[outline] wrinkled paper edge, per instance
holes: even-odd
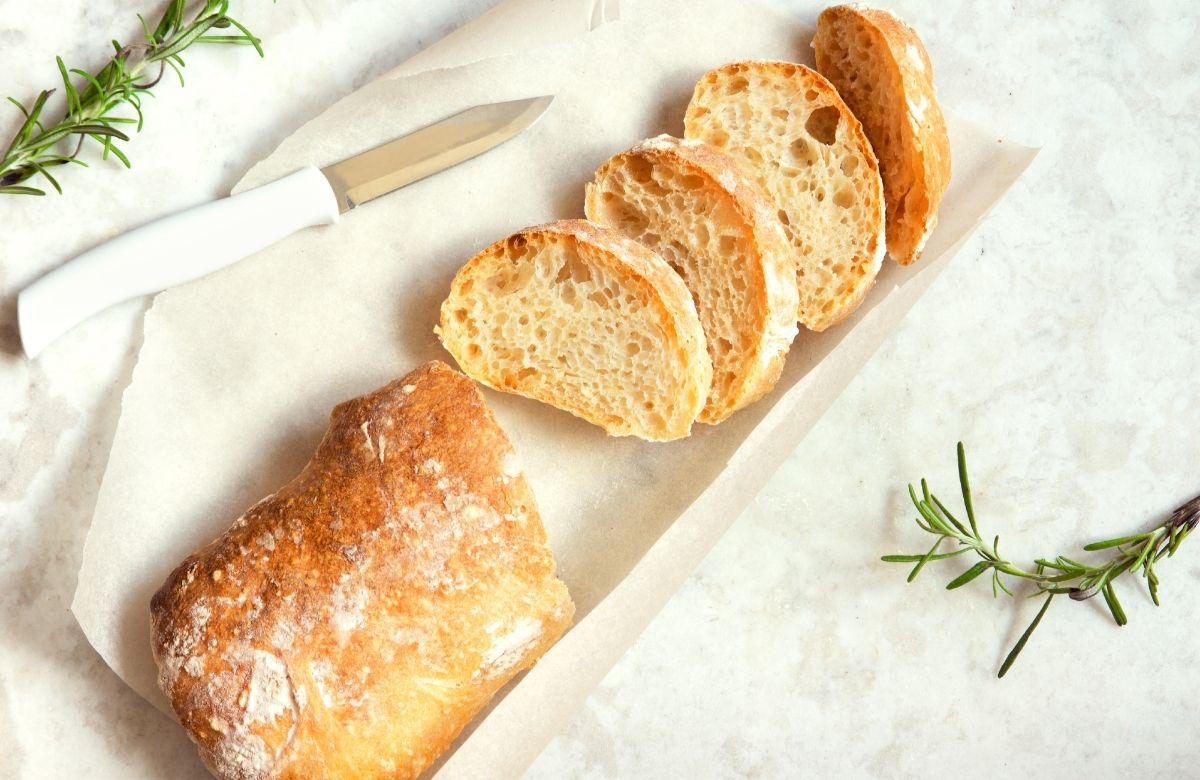
[[[415,75],[432,70],[458,67],[493,58],[518,54],[561,43],[593,31],[604,25],[620,19],[620,0],[510,0],[493,8],[383,75],[381,79],[392,79]]]
[[[428,71],[458,68],[487,60],[556,45],[581,37],[608,23],[619,20],[620,0],[507,0],[449,34],[370,83],[419,75]],[[79,576],[70,609],[91,645],[92,640],[89,628],[98,609],[86,589],[86,579]],[[232,189],[234,194],[249,188],[254,169],[278,152],[278,146],[252,165]],[[164,695],[146,698],[155,708],[173,720],[177,719]],[[531,25],[545,28],[551,35],[543,36],[539,46],[529,46],[525,38]],[[122,392],[121,413],[123,417],[130,388],[136,384],[139,366],[136,361],[129,382]],[[87,567],[89,559],[88,547],[93,543],[90,528],[81,558],[81,572]],[[150,317],[158,298],[157,294],[143,316]],[[109,660],[101,650],[93,646],[109,666]],[[333,102],[327,110],[343,100],[344,96]]]
[[[883,300],[841,327],[851,330],[846,339],[864,343],[847,361],[823,360],[779,400],[739,446],[723,470],[658,539],[619,584],[522,678],[523,684],[512,686],[486,717],[476,721],[439,765],[438,777],[517,776],[527,769],[549,742],[564,729],[584,701],[680,587],[825,412],[814,413],[790,400],[817,382],[835,398],[865,364],[986,217],[986,210],[975,224],[937,258],[936,267],[919,268],[911,283],[895,285]],[[448,69],[559,44],[619,19],[619,0],[508,0],[429,47],[379,79],[404,78],[437,69]],[[1010,188],[1033,160],[1036,150],[1009,144],[1024,160],[1014,161]],[[87,632],[78,589],[71,609]],[[545,690],[555,690],[553,711],[546,707]],[[528,36],[531,27],[538,29],[539,43],[531,46]],[[887,265],[878,286],[886,287]],[[585,667],[577,663],[581,656],[590,660]],[[151,701],[162,710],[166,701]],[[233,191],[245,187],[245,178]]]
[[[1030,166],[1040,150],[1000,140],[1007,156],[992,159],[992,166],[1008,169],[1010,178],[976,220],[949,247],[937,248],[937,231],[931,236],[928,266],[902,267],[888,259],[863,307],[839,327],[848,330],[838,352],[827,355],[781,397],[735,451],[723,470],[670,526],[623,579],[547,653],[474,729],[441,763],[438,778],[518,777],[525,772],[553,738],[564,732],[579,708],[689,577],[830,407],[815,410],[795,401],[816,385],[835,400],[857,375]],[[972,125],[947,113],[952,126]],[[553,708],[548,708],[544,691],[554,691]]]

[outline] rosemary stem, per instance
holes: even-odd
[[[974,552],[981,560],[960,574],[946,586],[952,590],[967,584],[990,569],[993,594],[998,597],[1000,589],[1010,596],[1015,594],[1003,583],[1002,574],[1029,581],[1038,589],[1032,596],[1045,595],[1045,601],[1036,616],[1003,663],[999,676],[1006,674],[1045,615],[1055,595],[1066,594],[1073,601],[1084,601],[1101,594],[1118,627],[1125,625],[1128,620],[1112,582],[1128,573],[1140,574],[1154,603],[1159,604],[1159,578],[1155,565],[1165,557],[1174,555],[1185,538],[1200,525],[1200,496],[1196,496],[1173,511],[1168,518],[1150,531],[1091,543],[1082,548],[1087,552],[1110,550],[1108,560],[1095,565],[1062,556],[1035,559],[1036,571],[1029,571],[1000,556],[998,535],[990,545],[979,532],[966,466],[965,450],[960,442],[958,446],[959,477],[969,525],[960,524],[922,479],[920,495],[911,484],[908,492],[919,516],[916,522],[922,530],[937,535],[937,542],[925,555],[892,555],[883,557],[886,562],[918,562],[907,578],[912,581],[928,562],[954,557],[961,553]],[[938,546],[947,539],[958,543],[958,550],[950,554],[937,555]]]
[[[79,158],[83,142],[90,136],[104,147],[103,157],[114,156],[129,168],[130,162],[116,142],[130,140],[117,126],[133,124],[142,129],[141,97],[157,84],[169,66],[183,82],[181,52],[195,43],[251,45],[262,56],[261,41],[228,14],[229,0],[197,0],[194,13],[188,13],[188,0],[171,0],[157,25],[152,29],[139,14],[146,40],[124,46],[114,41],[115,52],[104,67],[92,74],[68,68],[59,57],[57,61],[67,105],[60,120],[42,125],[42,116],[47,98],[54,90],[43,90],[31,108],[10,97],[26,117],[0,158],[0,194],[45,195],[44,191],[23,183],[39,174],[61,193],[60,185],[47,169],[72,162],[87,165]],[[134,109],[137,118],[112,112],[122,106]],[[77,143],[73,151],[60,148],[68,140]],[[211,34],[215,31],[230,30],[237,34]]]

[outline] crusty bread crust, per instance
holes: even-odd
[[[602,427],[613,436],[631,435],[657,442],[686,437],[704,404],[711,384],[712,368],[695,305],[685,284],[664,260],[644,246],[612,230],[583,220],[564,220],[524,229],[491,245],[467,262],[454,277],[449,296],[442,306],[439,326],[434,330],[465,373],[493,389],[520,394],[552,405]],[[588,262],[601,266],[609,277],[650,306],[655,332],[644,334],[654,345],[660,365],[667,368],[671,385],[663,397],[649,399],[675,410],[655,425],[616,412],[631,389],[617,384],[608,387],[606,403],[586,405],[573,390],[576,378],[570,378],[542,353],[537,371],[524,375],[531,366],[495,360],[489,367],[490,355],[472,350],[472,334],[488,324],[475,322],[469,296],[480,295],[487,278],[499,268],[529,263],[528,247],[539,251],[557,240],[565,240]],[[623,354],[606,356],[615,366],[627,360]],[[509,314],[515,317],[531,312],[515,307]]]
[[[776,216],[776,207],[767,194],[742,169],[735,159],[709,144],[662,135],[611,158],[597,171],[594,181],[587,186],[585,210],[590,220],[622,231],[622,226],[608,214],[604,199],[609,181],[618,177],[630,160],[637,159],[683,177],[698,177],[704,184],[692,188],[714,201],[719,200],[739,219],[734,225],[716,225],[709,216],[707,230],[713,241],[724,235],[746,236],[739,244],[747,256],[730,252],[689,264],[689,268],[676,268],[687,283],[691,272],[709,277],[703,281],[726,283],[735,278],[745,286],[738,296],[737,321],[722,324],[736,326],[731,357],[725,365],[718,365],[718,355],[714,348],[715,333],[705,331],[714,365],[714,379],[709,398],[698,420],[713,425],[766,394],[776,383],[797,330],[795,325],[797,301],[795,265],[791,248]],[[703,325],[715,302],[703,299],[698,278],[689,283]],[[671,221],[669,192],[654,198],[657,207],[664,212],[664,221]],[[736,374],[731,382],[717,382],[717,374],[730,369]],[[668,240],[665,234],[656,237],[658,244]],[[738,267],[728,267],[740,259],[747,261]],[[665,186],[661,177],[656,186]]]
[[[808,67],[787,61],[747,60],[727,64],[709,71],[698,81],[685,118],[686,135],[730,151],[741,141],[753,150],[755,157],[741,160],[744,168],[773,196],[781,213],[789,215],[785,227],[793,246],[799,295],[798,321],[813,331],[822,331],[840,323],[857,309],[874,283],[885,251],[883,187],[876,157],[858,119],[824,76]],[[788,197],[791,179],[804,177],[804,173],[783,173],[793,164],[775,151],[753,143],[757,139],[735,137],[738,130],[718,120],[718,106],[725,101],[746,101],[742,93],[729,90],[739,79],[769,81],[787,91],[789,100],[772,103],[772,111],[789,112],[788,127],[798,140],[808,132],[806,118],[823,109],[837,112],[836,136],[831,145],[854,157],[857,183],[849,206],[860,210],[858,219],[848,224],[835,218],[834,194],[817,190],[817,176],[837,175],[845,160],[817,157],[819,171],[807,191]],[[837,251],[817,251],[822,244],[841,245]],[[781,139],[773,136],[769,143],[778,143]],[[784,146],[794,138],[782,138]],[[770,121],[761,115],[755,121]]]
[[[829,7],[820,14],[813,44],[818,69],[830,79],[862,122],[881,162],[888,213],[887,239],[889,252],[897,262],[907,266],[918,259],[928,236],[936,225],[939,205],[951,179],[951,153],[945,120],[937,98],[931,61],[916,31],[889,11],[856,4]],[[857,24],[868,32],[873,50],[879,52],[889,68],[887,85],[875,85],[870,98],[878,102],[886,92],[901,97],[904,105],[864,106],[865,94],[850,83],[863,75],[838,66],[832,54],[838,32]],[[885,131],[870,119],[879,110],[905,116],[898,149],[891,149]],[[893,163],[905,167],[905,176],[891,176]],[[911,187],[899,187],[897,181],[911,181]]]
[[[574,608],[556,569],[533,497],[509,443],[469,379],[436,361],[377,391],[334,408],[329,429],[310,462],[293,481],[246,512],[227,532],[178,566],[151,600],[153,651],[159,667],[159,683],[210,771],[223,780],[417,777],[506,682],[533,663],[568,627]]]

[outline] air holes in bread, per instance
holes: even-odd
[[[828,146],[833,144],[836,139],[838,125],[840,121],[840,114],[837,108],[833,106],[824,106],[811,112],[805,124],[805,128],[812,137],[821,143]]]
[[[787,240],[779,224],[771,217],[776,207],[733,157],[705,144],[691,144],[661,135],[605,162],[588,188],[586,210],[589,219],[614,228],[656,252],[676,271],[689,289],[707,340],[707,350],[714,364],[714,381],[699,421],[714,424],[764,394],[776,380],[795,327],[795,298],[794,270]],[[643,355],[652,348],[645,343],[628,347]],[[647,182],[637,180],[648,165],[651,169]],[[619,198],[604,197],[608,193],[621,193]],[[641,216],[630,219],[630,210]]]
[[[487,385],[547,402],[605,428],[609,433],[661,440],[685,437],[708,396],[712,366],[705,347],[702,329],[686,286],[660,257],[620,234],[580,220],[570,220],[521,231],[522,241],[500,241],[480,253],[460,270],[444,305],[438,331],[443,343],[469,375]],[[469,281],[496,279],[499,287],[525,280],[519,296],[496,291],[487,283]],[[645,398],[655,402],[654,415],[640,409]]]
[[[774,201],[774,209],[794,250],[799,297],[798,320],[813,330],[823,330],[841,321],[860,304],[876,275],[882,258],[878,248],[884,227],[883,188],[876,159],[858,121],[828,81],[815,71],[794,63],[762,61],[733,62],[707,74],[698,83],[685,119],[687,137],[718,146],[743,161],[743,168],[753,176]],[[749,81],[749,87],[735,94],[727,89],[731,82]],[[822,266],[824,258],[834,258],[834,264]]]

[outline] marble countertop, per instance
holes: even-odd
[[[1200,489],[1200,398],[1194,367],[1200,362],[1199,151],[1189,134],[1200,123],[1199,12],[1187,3],[904,1],[892,5],[924,34],[946,105],[1007,137],[1044,148],[1037,162],[698,570],[531,769],[530,777],[900,777],[999,776],[1180,777],[1196,771],[1195,691],[1200,687],[1200,548],[1161,563],[1163,607],[1157,609],[1134,582],[1119,586],[1131,623],[1118,630],[1099,602],[1057,602],[1008,678],[997,681],[994,672],[1038,604],[993,599],[983,580],[949,594],[942,587],[963,566],[934,564],[912,585],[879,555],[922,550],[927,539],[912,523],[904,485],[925,475],[944,495],[955,493],[954,444],[968,442],[980,522],[1014,560],[1075,551],[1081,543],[1145,528]],[[242,5],[241,18],[267,41],[270,54],[198,52],[189,57],[187,88],[164,84],[131,151],[131,172],[103,164],[65,176],[66,195],[34,204],[0,201],[0,723],[0,777],[200,777],[203,771],[181,730],[126,688],[90,648],[68,610],[84,537],[138,345],[146,301],[134,301],[94,318],[34,363],[18,356],[15,291],[67,258],[141,221],[223,193],[302,120],[490,6],[494,0],[290,1]],[[45,0],[34,15],[18,0],[0,0],[0,93],[28,97],[55,81],[54,54],[85,68],[100,63],[99,42],[136,32],[132,6],[113,0]],[[0,137],[12,133],[16,110],[0,112]],[[774,0],[797,13],[811,3]]]

